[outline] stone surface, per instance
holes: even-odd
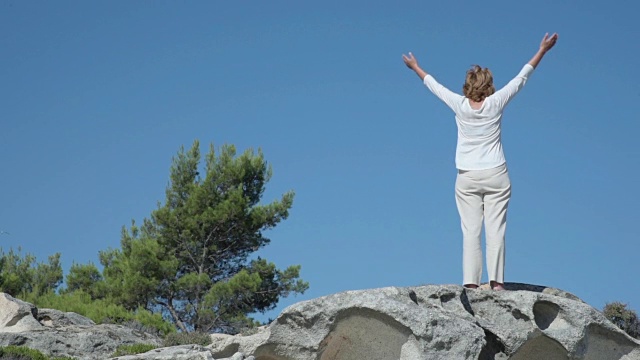
[[[561,290],[532,285],[507,283],[507,291],[493,291],[483,286],[479,289],[466,289],[457,285],[430,285],[401,288],[394,287],[344,292],[294,304],[283,311],[271,325],[257,329],[253,335],[211,335],[212,344],[206,347],[190,345],[156,349],[143,354],[118,357],[112,359],[125,360],[177,359],[236,360],[384,360],[465,359],[498,360],[502,359],[525,360],[640,360],[640,342],[628,336],[611,323],[598,311],[571,294]],[[6,324],[0,330],[0,345],[21,345],[37,349],[48,355],[74,357],[80,359],[106,359],[122,344],[147,343],[161,345],[158,338],[129,328],[113,325],[95,325],[80,315],[45,309],[39,312],[31,305],[0,294],[0,324]],[[20,323],[31,330],[15,331]],[[30,316],[37,324],[27,321]],[[41,326],[36,318],[48,326]]]
[[[14,298],[4,293],[0,293],[0,346],[16,345],[36,349],[49,356],[66,356],[81,359],[105,359],[112,355],[118,346],[145,343],[160,346],[161,340],[155,336],[126,327],[118,325],[96,325],[88,318],[72,313],[65,313],[57,310],[45,309],[39,310],[33,305]],[[46,325],[40,324],[39,319]]]
[[[239,335],[235,336],[220,334],[211,334],[212,344],[208,346],[212,351],[215,358],[220,359],[231,357],[241,350],[243,354],[252,354],[269,339],[270,333],[269,327],[264,326],[257,329],[255,334],[248,336]]]
[[[199,345],[183,345],[179,346],[168,347],[155,349],[145,353],[140,354],[123,356],[112,358],[112,360],[189,360],[215,360],[210,350]]]
[[[37,330],[43,326],[36,320],[37,310],[35,306],[31,304],[15,298],[5,293],[0,293],[0,332],[20,332],[22,331]]]
[[[53,328],[43,327],[39,330],[20,332],[0,332],[0,346],[6,346],[10,345],[23,346],[39,350],[46,355],[60,357],[65,356],[88,360],[109,358],[116,350],[118,346],[145,343],[160,346],[161,341],[154,336],[131,329],[123,326],[107,324],[91,326],[72,325]]]
[[[95,324],[92,320],[88,318],[72,312],[63,312],[58,310],[52,309],[37,309],[37,320],[43,325],[49,327],[57,327],[73,325],[81,325],[90,326]]]
[[[212,352],[229,357],[234,351],[252,355],[258,360],[366,360],[481,359],[502,359],[531,360],[546,359],[629,360],[640,359],[640,342],[628,336],[604,318],[602,314],[573,295],[561,290],[525,284],[507,283],[507,291],[477,290],[466,289],[456,285],[433,285],[405,288],[392,287],[379,289],[345,292],[295,304],[289,307],[266,329],[252,336],[227,337],[211,345]]]

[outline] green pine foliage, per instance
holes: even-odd
[[[59,253],[50,256],[47,262],[38,263],[33,255],[10,249],[8,253],[0,252],[0,291],[32,303],[39,307],[74,312],[87,317],[98,323],[117,323],[162,334],[195,332],[200,333],[220,332],[234,334],[260,325],[249,314],[271,310],[276,306],[280,298],[306,291],[309,284],[300,278],[300,266],[296,265],[281,269],[254,253],[271,242],[263,233],[287,219],[295,195],[291,190],[269,204],[261,202],[266,183],[271,179],[272,171],[261,151],[248,150],[239,155],[233,145],[224,145],[217,154],[211,145],[201,168],[200,144],[196,140],[189,150],[182,148],[173,159],[165,201],[138,227],[135,222],[122,229],[120,248],[101,251],[98,255],[102,271],[92,263],[72,265],[66,277],[65,288],[59,289],[63,276]]]
[[[640,340],[640,322],[637,313],[633,310],[626,307],[629,305],[619,302],[606,303],[603,312],[604,316],[622,330],[632,337]]]
[[[32,293],[37,295],[52,291],[58,288],[62,282],[63,277],[63,273],[60,261],[60,253],[49,256],[47,263],[37,263],[34,255],[30,254],[21,255],[21,250],[19,247],[16,253],[12,248],[6,254],[0,248],[0,257],[2,260],[2,266],[0,269],[0,292],[7,293],[12,296],[17,297]]]
[[[4,265],[6,261],[4,256],[2,255],[2,250],[0,249],[0,291],[2,291],[2,286],[4,283],[4,270],[3,270],[5,265]]]
[[[261,153],[249,150],[238,156],[234,146],[228,145],[222,147],[217,155],[211,145],[201,175],[199,167],[200,159],[199,142],[195,141],[189,150],[181,149],[173,160],[165,200],[139,228],[134,222],[129,229],[123,228],[120,249],[109,249],[100,253],[100,261],[104,268],[103,275],[105,287],[116,302],[129,309],[140,307],[158,309],[169,316],[181,331],[237,333],[241,329],[256,325],[247,314],[274,309],[280,297],[304,292],[309,285],[299,278],[300,266],[291,266],[281,271],[272,263],[260,258],[249,261],[249,257],[271,241],[263,233],[287,218],[294,199],[293,191],[283,194],[280,199],[267,204],[260,203],[266,185],[273,172]]]
[[[134,344],[132,345],[122,345],[118,347],[112,357],[141,354],[152,350],[158,347],[154,345],[148,344]]]
[[[98,269],[91,261],[89,264],[79,264],[73,263],[65,280],[66,288],[61,292],[66,293],[79,290],[90,295],[92,299],[102,298],[106,297],[106,289],[102,281],[103,277]]]

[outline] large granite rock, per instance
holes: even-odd
[[[109,358],[115,351],[118,346],[142,343],[152,344],[157,346],[161,345],[161,340],[155,336],[122,326],[108,324],[96,325],[89,319],[74,313],[67,313],[51,309],[43,309],[39,311],[35,306],[12,297],[7,294],[0,293],[0,346],[16,345],[36,349],[47,355],[60,357],[64,356],[91,360]]]
[[[567,292],[538,286],[508,283],[508,291],[472,290],[455,285],[431,285],[407,288],[392,287],[379,289],[345,292],[295,304],[289,307],[266,329],[256,335],[231,337],[215,342],[210,346],[215,356],[224,357],[233,352],[254,355],[257,360],[374,360],[475,359],[554,360],[558,359],[617,360],[640,359],[640,342],[630,337],[604,318],[601,313]]]
[[[119,357],[118,360],[192,359],[211,360],[453,360],[461,359],[568,360],[640,360],[640,342],[630,337],[604,318],[602,314],[573,295],[561,290],[531,285],[507,283],[507,291],[494,291],[484,288],[473,290],[454,285],[431,285],[402,288],[393,287],[378,289],[345,292],[298,303],[289,307],[269,326],[257,329],[255,334],[247,336],[212,335],[212,344],[206,347],[194,345],[159,348],[143,354]],[[36,309],[19,302],[10,307],[20,314],[30,313],[47,325],[23,331],[6,332],[0,328],[0,345],[21,345],[35,348],[49,355],[75,357],[81,359],[106,359],[119,345],[138,343],[161,344],[158,338],[123,327],[112,325],[94,325],[87,319],[74,314],[45,309],[41,315]],[[29,316],[8,316],[0,310],[0,319],[18,319],[4,320],[4,324],[19,323]]]
[[[17,333],[0,333],[0,346],[14,345],[19,346],[24,346],[38,350],[47,355],[59,357],[73,357],[78,359],[99,360],[109,358],[116,350],[118,346],[145,343],[160,346],[161,342],[157,337],[123,326],[107,324],[92,326],[67,326],[50,329]]]
[[[0,332],[19,332],[40,329],[42,326],[36,319],[37,310],[35,306],[31,304],[15,298],[5,293],[0,293]]]

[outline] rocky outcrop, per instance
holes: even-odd
[[[554,360],[558,359],[625,360],[640,359],[640,342],[630,337],[606,320],[601,313],[567,292],[543,287],[513,283],[506,286],[508,291],[472,290],[453,285],[431,285],[407,288],[392,287],[372,290],[350,291],[299,303],[289,307],[264,331],[253,336],[229,338],[211,346],[213,352],[225,355],[232,351],[255,355],[257,360],[352,360],[363,359],[372,360],[475,359]]]
[[[157,346],[161,345],[161,340],[155,336],[122,326],[108,324],[96,325],[92,320],[74,313],[66,313],[51,309],[43,309],[39,310],[33,305],[14,298],[6,294],[0,293],[0,346],[16,345],[36,349],[47,355],[60,357],[64,356],[90,360],[109,358],[115,351],[118,346],[142,343],[152,344]]]
[[[640,360],[640,342],[630,337],[606,320],[601,313],[571,294],[561,290],[531,285],[507,283],[507,291],[494,291],[484,288],[473,290],[454,285],[431,285],[402,288],[395,287],[345,292],[298,303],[285,309],[272,324],[249,336],[212,335],[212,344],[206,347],[194,345],[155,349],[146,353],[115,358],[119,360],[189,359],[233,360],[399,360],[450,359],[579,360]],[[32,313],[34,308],[20,303],[12,307],[18,315],[7,315],[0,306],[0,319],[18,319],[3,322],[15,324],[0,329],[0,345],[14,344],[32,347],[51,355],[76,357],[82,359],[106,359],[119,344],[148,343],[159,344],[159,340],[149,335],[113,325],[95,325],[84,323],[82,316],[50,310],[36,311],[35,318],[48,325],[21,332],[2,332],[28,317],[25,312]]]

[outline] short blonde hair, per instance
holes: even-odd
[[[496,92],[493,83],[493,77],[491,71],[487,68],[482,68],[478,65],[473,65],[467,72],[465,82],[463,86],[463,92],[466,97],[476,102],[481,102],[487,97]]]

